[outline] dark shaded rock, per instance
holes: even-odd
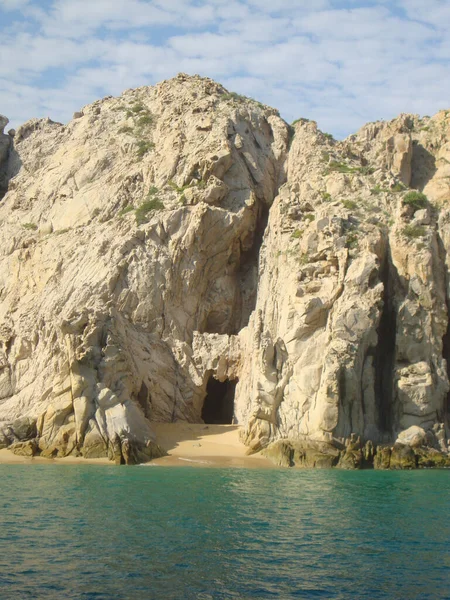
[[[363,453],[361,448],[355,450],[351,449],[341,453],[337,467],[343,469],[359,469],[363,468]]]
[[[330,443],[301,440],[278,440],[263,450],[262,454],[278,466],[286,467],[307,468],[331,468],[337,465],[341,451]]]
[[[8,447],[9,446],[11,442],[10,440],[4,432],[0,430],[0,449],[4,449]]]
[[[375,450],[374,446],[371,440],[368,440],[364,446],[363,450],[364,466],[367,467],[373,467],[374,460]]]
[[[81,452],[82,456],[87,459],[106,458],[108,457],[108,448],[106,444],[103,440],[100,440],[95,443],[90,444],[82,446]]]
[[[121,443],[120,437],[117,433],[114,439],[109,445],[108,448],[108,458],[112,461],[117,465],[125,464],[125,460],[122,454]]]
[[[163,456],[167,454],[162,448],[155,443],[151,442],[147,443],[147,445],[140,444],[132,440],[126,438],[121,440],[121,450],[124,462],[128,465],[134,465],[144,463]]]
[[[417,466],[419,468],[446,468],[450,467],[450,455],[441,452],[433,448],[419,448],[414,450]]]
[[[391,453],[390,462],[390,469],[398,470],[405,469],[416,469],[416,458],[413,450],[410,446],[401,444],[399,443],[395,443]]]
[[[330,468],[335,467],[338,463],[340,455],[340,450],[330,444],[322,442],[294,442],[293,466],[299,468]]]
[[[294,451],[292,446],[290,442],[286,440],[278,440],[270,445],[262,451],[263,456],[267,458],[276,465],[282,467],[289,467],[293,466],[293,457]]]
[[[4,133],[4,129],[9,122],[9,119],[5,116],[0,114],[0,134],[2,134]]]
[[[364,461],[364,456],[360,438],[352,434],[350,438],[347,443],[345,450],[341,452],[337,466],[338,468],[347,469],[362,469]]]
[[[390,468],[391,450],[391,446],[377,446],[376,450],[376,454],[374,455],[374,459],[373,463],[375,469],[380,470],[386,470]]]
[[[28,457],[32,457],[38,454],[38,445],[35,439],[21,442],[17,442],[11,445],[9,448],[15,455]]]
[[[22,417],[17,419],[12,423],[11,428],[15,437],[16,438],[21,441],[27,440],[36,437],[37,433],[36,426],[36,419],[29,417]]]
[[[10,152],[12,145],[12,138],[9,136],[3,133],[4,128],[7,124],[9,122],[7,118],[0,114],[0,199],[4,196],[8,188],[8,161]]]

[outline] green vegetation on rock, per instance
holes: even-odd
[[[144,202],[137,208],[135,213],[136,217],[136,221],[139,226],[148,222],[148,215],[152,212],[164,208],[164,203],[156,197],[152,197]]]
[[[350,232],[347,236],[346,241],[346,245],[345,243],[346,248],[351,249],[355,249],[358,245],[358,237],[356,233],[354,232]]]
[[[134,209],[135,208],[131,205],[128,205],[119,211],[118,216],[121,217],[133,211]]]
[[[355,201],[348,199],[346,199],[342,201],[342,205],[345,206],[343,207],[349,210],[356,210],[358,207],[357,203]]]
[[[404,236],[410,239],[414,239],[425,236],[426,234],[426,230],[423,226],[408,224],[410,225],[406,225],[403,229],[402,232]]]
[[[153,142],[145,140],[139,140],[137,144],[138,149],[137,152],[138,157],[143,158],[150,150],[154,149],[155,146]]]
[[[407,193],[402,200],[403,205],[412,207],[414,211],[421,209],[426,208],[428,204],[428,199],[426,195],[420,192],[414,191],[410,191],[412,192]]]

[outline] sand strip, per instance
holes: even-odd
[[[158,443],[169,455],[145,464],[148,466],[223,467],[252,468],[274,468],[273,464],[261,455],[246,456],[247,448],[239,440],[239,427],[232,425],[214,425],[179,423],[158,423],[153,422],[152,427],[156,435]],[[0,464],[84,464],[113,465],[106,459],[85,459],[81,457],[68,457],[60,459],[48,459],[37,457],[30,458],[15,455],[7,449],[2,449],[0,453]]]

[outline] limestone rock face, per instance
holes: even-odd
[[[341,143],[335,143],[318,131],[314,122],[298,121],[288,157],[288,179],[273,204],[261,252],[257,303],[248,328],[241,333],[244,360],[237,393],[237,416],[245,425],[243,439],[255,452],[275,439],[304,439],[339,444],[350,440],[352,432],[377,444],[394,440],[404,429],[421,428],[431,448],[437,444],[433,428],[439,424],[448,439],[448,254],[450,243],[445,205],[438,211],[435,204],[442,200],[442,188],[434,195],[432,182],[437,173],[420,159],[427,151],[422,144],[423,123],[416,117],[404,115],[387,124],[373,124]],[[428,144],[438,156],[450,136],[450,118]],[[428,199],[414,200],[406,186],[414,180],[429,191]],[[355,450],[341,456],[340,465],[362,465],[362,456]],[[449,448],[441,443],[440,451],[447,452]]]
[[[121,98],[108,98],[83,109],[67,127],[47,120],[32,120],[16,130],[13,161],[20,159],[21,166],[0,206],[1,231],[0,308],[0,418],[5,426],[21,415],[36,417],[40,453],[57,457],[80,452],[84,457],[115,456],[120,452],[125,463],[157,455],[158,451],[149,421],[200,421],[209,376],[237,378],[241,358],[236,335],[246,324],[255,302],[260,225],[284,179],[290,129],[274,110],[254,102],[231,99],[223,88],[210,80],[181,75],[158,86],[125,92]]]
[[[448,364],[450,345],[447,307],[450,295],[450,190],[446,156],[450,147],[450,120],[444,111],[429,119],[406,114],[388,123],[372,123],[340,143],[321,133],[314,122],[300,120],[290,128],[272,108],[230,93],[212,80],[180,74],[174,79],[104,99],[82,109],[67,126],[45,119],[28,121],[9,137],[2,133],[7,120],[0,120],[0,244],[0,444],[20,442],[12,433],[14,420],[25,417],[36,422],[36,432],[25,449],[46,456],[107,456],[118,464],[141,462],[161,454],[150,421],[200,421],[211,378],[235,385],[234,422],[242,426],[242,438],[252,452],[265,448],[280,465],[359,467],[369,464],[405,464],[413,448],[415,465],[448,453]]]

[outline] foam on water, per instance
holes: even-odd
[[[389,472],[294,471],[203,468],[199,467],[145,469],[82,465],[4,465],[0,467],[0,597],[6,599],[179,599],[310,598],[415,600],[449,598],[450,544],[450,475],[449,471]]]

